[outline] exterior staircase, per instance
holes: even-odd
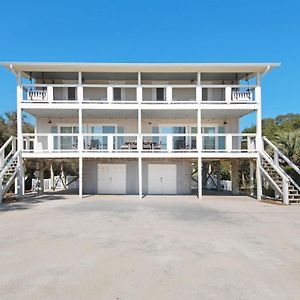
[[[17,151],[16,142],[16,138],[12,136],[7,141],[0,149],[0,203],[1,203],[5,195],[9,190],[17,176],[21,170],[21,165],[22,161],[21,156],[21,152]]]
[[[299,167],[292,162],[271,142],[264,136],[263,140],[265,147],[260,153],[260,158],[259,158],[261,162],[260,166],[260,170],[262,175],[266,180],[271,185],[275,192],[275,199],[281,200],[285,204],[296,203],[300,203],[300,187],[294,179],[289,175],[288,175],[284,169],[284,166],[288,166],[294,170],[296,174],[300,177],[300,171]],[[270,155],[267,153],[271,153]]]

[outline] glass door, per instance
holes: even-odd
[[[108,138],[107,134],[112,134],[116,132],[116,128],[115,125],[98,125],[94,126],[91,126],[91,133],[96,134],[92,136],[90,142],[90,149],[94,149],[95,150],[100,149],[107,150],[108,148]]]
[[[160,126],[160,133],[165,134],[174,134],[172,144],[174,150],[186,149],[187,143],[186,137],[184,136],[176,136],[176,134],[182,134],[186,133],[186,127],[184,126],[174,126],[162,125],[164,126]],[[160,139],[161,148],[163,149],[167,149],[167,136],[161,136]]]
[[[60,133],[63,134],[69,134],[66,136],[61,136],[60,139],[60,149],[63,150],[69,150],[78,149],[78,136],[73,136],[70,134],[78,134],[79,132],[79,130],[77,126],[61,126],[60,129]]]
[[[217,133],[217,127],[213,126],[202,126],[202,133],[207,134],[209,134],[209,136],[207,135],[203,137],[203,144],[202,146],[204,150],[216,150],[217,148],[217,139],[215,134]]]

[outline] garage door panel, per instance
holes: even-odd
[[[99,164],[98,167],[98,193],[101,194],[126,194],[126,165],[124,164]]]
[[[167,164],[163,165],[157,164],[149,164],[148,167],[148,194],[176,194],[177,192],[177,169],[176,164]]]

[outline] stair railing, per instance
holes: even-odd
[[[0,149],[0,171],[3,169],[8,159],[17,151],[16,142],[16,137],[12,136],[11,136],[4,144]],[[11,150],[7,153],[7,148],[8,150],[10,146]]]
[[[289,190],[288,190],[290,178],[278,165],[274,163],[273,159],[263,150],[262,149],[259,153],[271,166],[277,173],[281,178],[282,182],[282,190],[277,184],[262,166],[260,166],[260,170],[261,170],[263,174],[272,185],[282,197],[283,203],[285,204],[289,204]]]
[[[1,172],[0,174],[0,178],[2,190],[1,189],[2,196],[2,198],[14,181],[15,177],[19,171],[19,167],[21,162],[21,152],[19,151],[17,151],[9,161],[5,167]],[[13,173],[10,177],[8,181],[6,182],[4,186],[3,185],[3,178],[4,174],[8,171],[10,167],[16,160],[18,161],[18,165],[15,169]]]
[[[299,191],[300,193],[300,188],[298,184],[288,175],[280,165],[280,158],[284,160],[299,176],[300,174],[300,168],[296,165],[287,157],[268,139],[265,137],[263,137],[263,140],[272,148],[274,155],[274,163],[284,172],[291,182]]]

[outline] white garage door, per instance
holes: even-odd
[[[148,194],[176,194],[177,192],[177,171],[176,164],[167,164],[163,165],[157,164],[149,164],[148,167]]]
[[[126,165],[124,164],[98,164],[98,193],[101,194],[126,194]]]

